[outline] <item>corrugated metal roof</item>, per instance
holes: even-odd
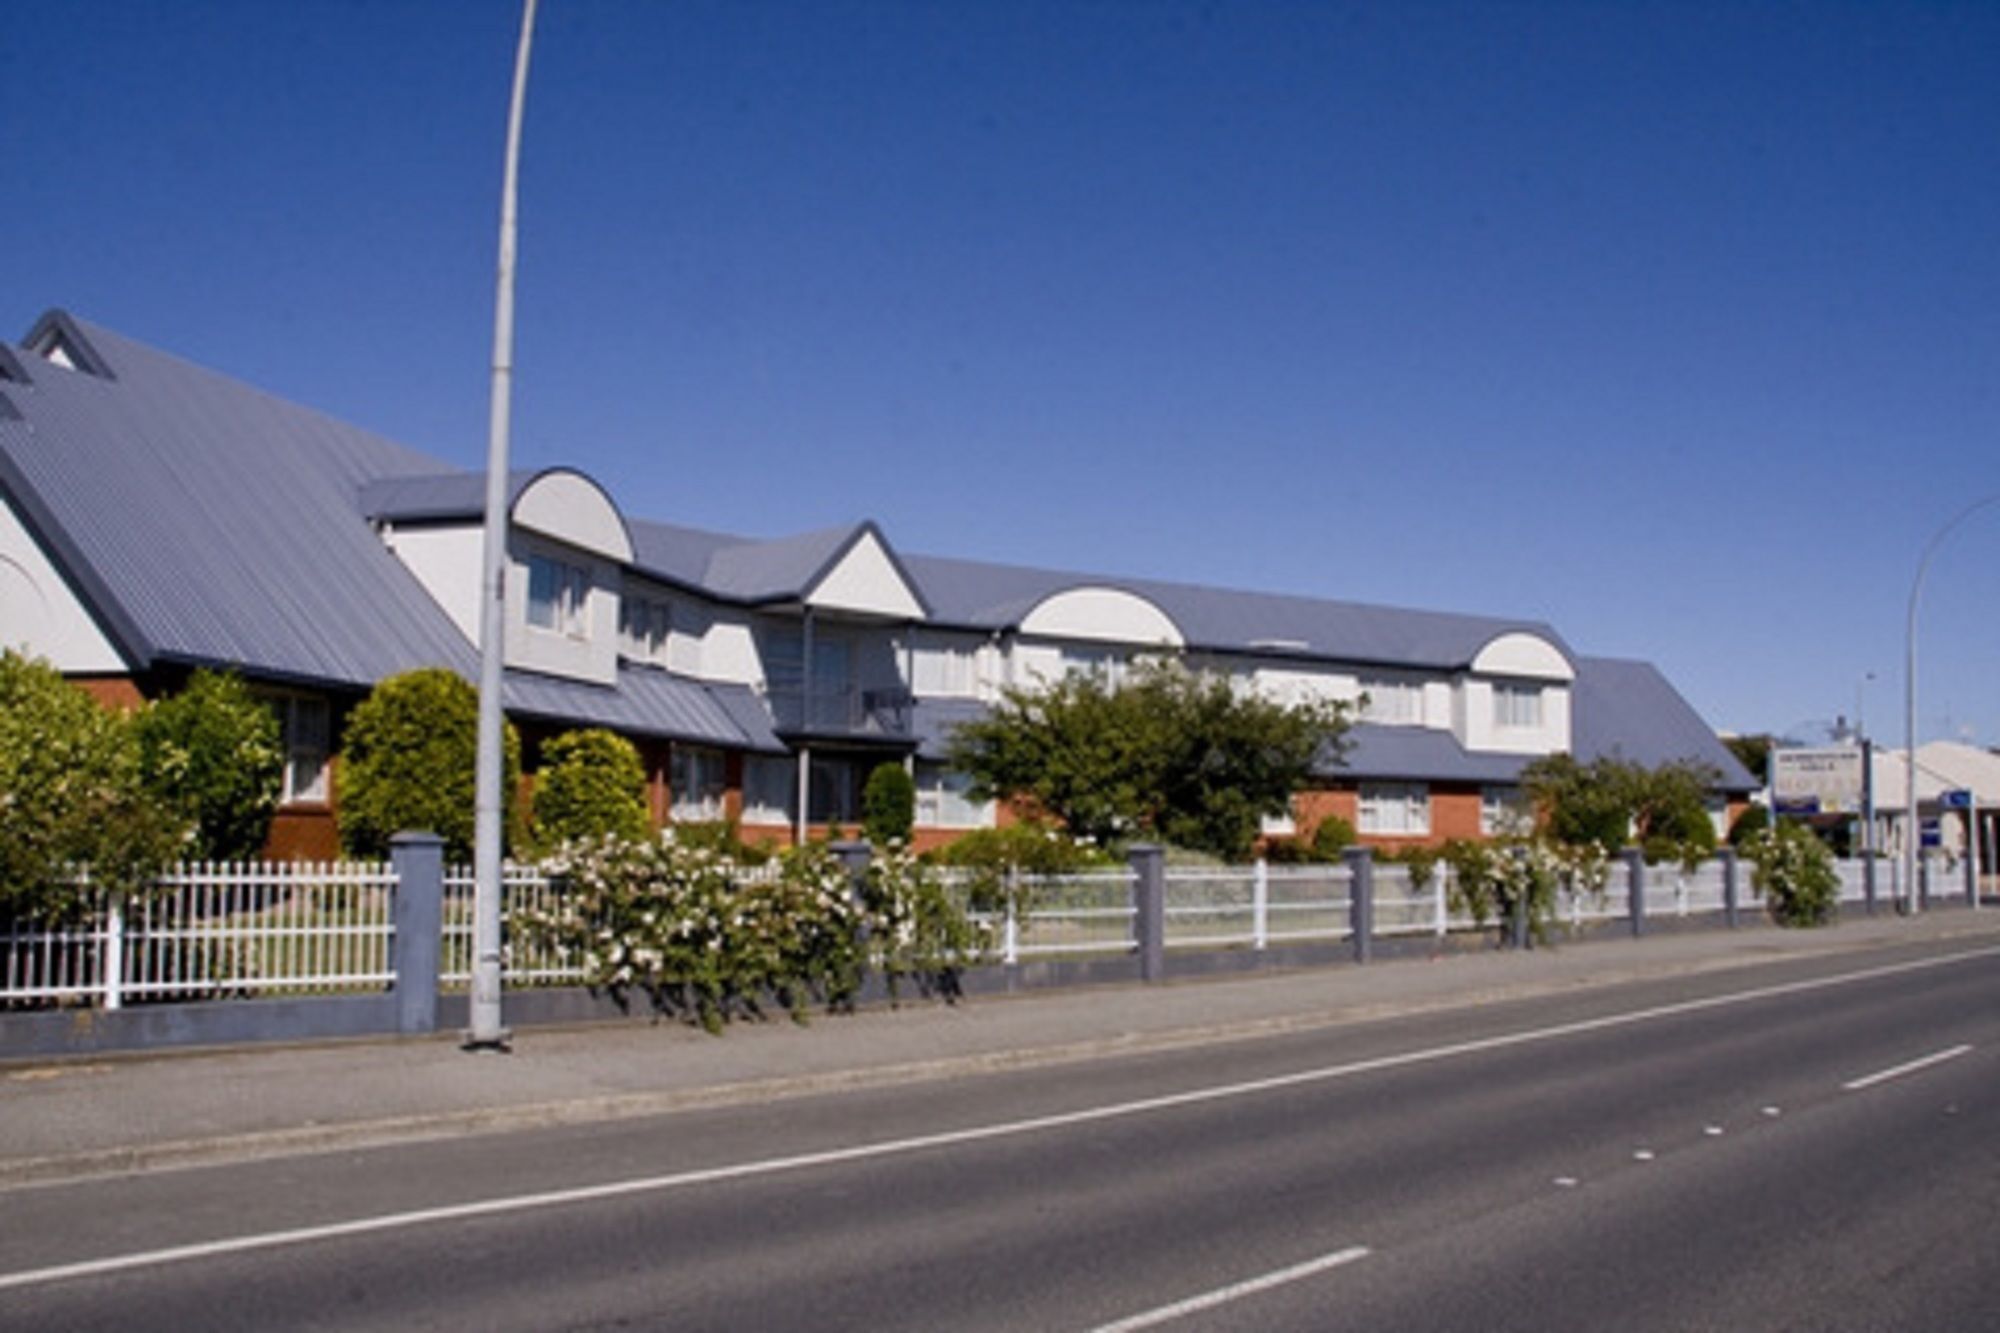
[[[651,736],[729,747],[750,747],[756,740],[739,722],[735,710],[718,699],[716,687],[655,668],[621,665],[615,687],[519,671],[507,671],[503,689],[504,708],[511,715],[541,717],[567,723],[606,727],[632,735]],[[761,729],[769,735],[768,718]]]
[[[1603,658],[1578,658],[1572,702],[1573,752],[1583,763],[1612,756],[1650,767],[1686,760],[1710,764],[1723,774],[1721,790],[1739,793],[1757,789],[1763,784],[1752,777],[1713,731],[1655,667],[1643,661]]]
[[[37,362],[32,385],[10,388],[23,420],[0,423],[7,489],[106,618],[136,667],[158,659],[237,664],[256,673],[364,687],[396,671],[427,665],[469,668],[473,650],[452,622],[355,513],[353,496],[368,480],[438,472],[439,464],[380,437],[291,404],[84,322],[64,320],[66,331],[88,342],[115,380]]]
[[[1358,724],[1348,732],[1349,747],[1341,764],[1323,769],[1323,775],[1353,780],[1396,780],[1450,783],[1511,784],[1518,781],[1521,771],[1533,757],[1468,751],[1452,733],[1428,727]]]
[[[1040,602],[1057,593],[1079,587],[1108,587],[1127,591],[1151,601],[1177,624],[1191,647],[1205,650],[1269,654],[1272,643],[1296,644],[1295,654],[1344,662],[1446,669],[1467,667],[1493,639],[1510,632],[1527,632],[1544,638],[1567,655],[1569,651],[1560,636],[1542,622],[1388,607],[1351,602],[993,564],[912,554],[904,562],[932,606],[934,622],[991,631],[1013,628]]]
[[[720,548],[711,555],[702,586],[723,596],[750,602],[796,599],[803,596],[849,546],[865,531],[868,525],[855,523],[770,541],[746,542]]]

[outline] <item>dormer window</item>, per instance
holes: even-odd
[[[1423,685],[1411,680],[1383,677],[1363,678],[1359,685],[1367,700],[1360,710],[1360,719],[1373,723],[1393,725],[1419,724],[1424,720]]]
[[[661,664],[667,663],[669,639],[672,627],[671,603],[635,596],[628,593],[622,599],[620,613],[620,651],[629,660]]]
[[[529,626],[584,639],[588,635],[587,606],[590,579],[588,571],[580,566],[547,556],[533,555],[528,558],[528,590],[526,616]]]
[[[1493,686],[1494,724],[1498,729],[1534,730],[1543,726],[1543,691],[1538,685],[1498,683]]]

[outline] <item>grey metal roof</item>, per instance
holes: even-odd
[[[504,707],[509,714],[545,718],[567,723],[607,727],[630,735],[652,736],[738,748],[755,747],[758,738],[743,725],[756,722],[756,714],[745,711],[740,722],[736,710],[717,696],[719,690],[748,695],[738,687],[715,687],[656,668],[640,666],[621,666],[615,688],[522,671],[507,671],[503,689]],[[767,716],[761,721],[761,733],[770,736]],[[760,711],[762,706],[753,698],[749,701]]]
[[[1276,643],[1299,645],[1287,650],[1299,656],[1353,663],[1451,669],[1467,666],[1490,641],[1512,631],[1541,636],[1568,656],[1570,651],[1554,630],[1542,622],[1421,610],[1167,582],[1000,565],[912,554],[904,562],[931,604],[934,622],[990,631],[1014,628],[1041,601],[1064,590],[1089,586],[1122,589],[1152,601],[1177,625],[1191,648],[1270,655]]]
[[[743,542],[717,549],[710,558],[703,586],[725,597],[752,602],[795,599],[808,591],[867,529],[869,525],[856,523],[769,541]]]
[[[1763,785],[1748,773],[1715,733],[1655,667],[1644,661],[1604,658],[1579,658],[1572,700],[1572,737],[1575,756],[1585,762],[1613,756],[1650,767],[1685,760],[1710,764],[1723,774],[1721,790],[1734,793],[1750,792]]]
[[[1444,783],[1514,784],[1532,756],[1470,752],[1451,733],[1427,727],[1357,724],[1348,733],[1350,745],[1341,764],[1322,769],[1322,775],[1357,780],[1402,780]]]
[[[115,379],[35,361],[31,384],[7,387],[21,419],[0,421],[0,483],[97,612],[135,668],[160,660],[239,665],[258,674],[365,687],[396,671],[429,664],[468,669],[472,646],[355,512],[353,495],[371,479],[438,472],[439,464],[382,438],[205,370],[96,326],[58,314],[44,318],[28,341],[55,331]]]

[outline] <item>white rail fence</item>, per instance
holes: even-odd
[[[86,1003],[114,1009],[133,1002],[380,991],[393,981],[395,871],[385,863],[188,864],[162,877],[158,893],[131,902],[85,887],[84,908],[69,921],[51,925],[0,921],[0,1009]],[[1165,870],[1165,941],[1168,949],[1265,948],[1289,943],[1345,940],[1352,932],[1353,871],[1347,864],[1284,866],[1263,864]],[[1127,954],[1135,951],[1135,873],[1123,868],[1020,880],[974,916],[989,927],[1000,961]],[[1386,862],[1373,867],[1375,936],[1445,936],[1477,929],[1480,923],[1454,908],[1450,865],[1441,862],[1419,883],[1406,866]],[[1719,913],[1725,907],[1722,863],[1708,862],[1690,871],[1669,864],[1646,868],[1645,906],[1649,919]],[[472,971],[472,873],[457,866],[444,871],[440,984],[448,989],[467,987]],[[580,965],[531,939],[506,931],[508,984],[518,986],[578,984],[585,979]],[[1608,891],[1560,895],[1555,916],[1572,927],[1628,918],[1627,890],[1616,873]],[[546,909],[559,900],[562,885],[536,866],[509,864],[502,873],[505,910]],[[1839,862],[1843,903],[1862,901],[1866,874],[1860,861]],[[1877,861],[1877,902],[1894,901],[1897,867]],[[1748,865],[1738,866],[1739,905],[1747,914],[1756,910]],[[948,882],[969,902],[975,881],[964,872],[946,872]],[[1951,885],[1934,873],[1933,893]]]

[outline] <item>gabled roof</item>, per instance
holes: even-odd
[[[932,604],[933,623],[989,631],[1013,630],[1040,603],[1071,588],[1100,587],[1123,590],[1152,602],[1180,628],[1191,649],[1268,655],[1275,651],[1352,663],[1394,665],[1447,670],[1467,667],[1492,640],[1509,632],[1533,633],[1573,659],[1562,639],[1547,625],[1535,622],[1210,587],[1148,579],[1116,578],[913,554],[904,561]]]
[[[80,589],[122,654],[138,670],[160,661],[236,665],[271,676],[366,686],[388,674],[424,664],[468,668],[472,650],[447,616],[356,515],[352,497],[369,480],[436,472],[439,464],[378,436],[269,395],[61,313],[44,317],[28,341],[59,335],[77,370],[38,361],[30,384],[7,386],[21,419],[0,421],[0,487]]]
[[[1574,755],[1584,763],[1611,756],[1651,767],[1686,760],[1711,765],[1722,774],[1721,790],[1739,795],[1762,787],[1654,665],[1642,661],[1605,658],[1579,658],[1572,699],[1572,735]]]

